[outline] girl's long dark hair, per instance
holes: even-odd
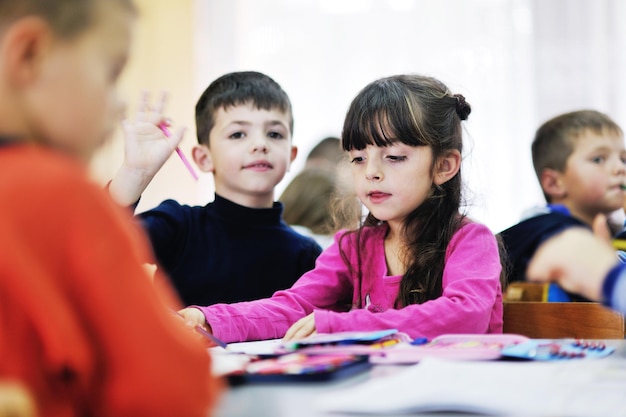
[[[352,101],[346,116],[342,134],[342,146],[344,150],[362,150],[368,145],[389,146],[398,141],[411,146],[429,146],[432,150],[432,171],[438,158],[453,150],[462,151],[462,135],[461,120],[465,120],[472,110],[462,95],[452,95],[444,84],[434,78],[417,75],[398,75],[371,82]],[[430,196],[405,219],[403,231],[406,246],[401,256],[408,266],[402,278],[396,303],[397,307],[422,303],[440,297],[442,293],[442,279],[446,249],[453,235],[459,228],[463,218],[459,211],[461,199],[461,170],[455,176],[440,186],[433,184]],[[358,272],[357,290],[359,295],[362,283],[361,258],[361,227],[379,224],[379,220],[369,213],[355,233],[357,242]],[[347,262],[347,256],[342,248],[342,256]]]

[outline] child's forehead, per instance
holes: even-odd
[[[254,104],[249,102],[244,104],[239,104],[218,108],[215,113],[215,124],[220,125],[234,123],[249,123],[253,124],[262,123],[282,123],[289,128],[291,117],[290,113],[282,110],[278,107],[273,107],[269,109],[259,108]]]
[[[601,131],[595,131],[590,129],[586,129],[571,139],[574,152],[577,151],[591,150],[601,148],[619,148],[623,149],[625,145],[624,138],[621,132],[605,129]]]

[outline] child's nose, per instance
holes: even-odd
[[[620,158],[622,157],[618,157],[613,167],[613,171],[615,175],[622,175],[626,174],[626,163]]]
[[[252,151],[253,153],[258,152],[260,152],[264,154],[268,153],[269,148],[266,139],[258,136],[253,138],[252,143]]]
[[[382,180],[383,176],[382,171],[379,164],[375,162],[370,160],[371,161],[368,161],[366,172],[366,176],[367,180],[372,181],[378,181]]]

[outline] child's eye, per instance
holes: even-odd
[[[244,133],[242,132],[235,132],[230,135],[229,134],[229,138],[234,139],[240,139],[244,137]]]
[[[402,156],[390,155],[387,157],[390,161],[394,162],[398,162],[406,160],[407,158],[406,156]]]
[[[364,158],[362,157],[355,157],[351,159],[350,163],[357,164],[363,162]]]
[[[284,135],[282,133],[278,132],[269,132],[268,135],[270,138],[275,139],[283,139],[284,137]]]
[[[592,162],[596,164],[601,164],[601,163],[605,162],[606,158],[602,156],[596,156],[591,159]]]

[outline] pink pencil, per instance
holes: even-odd
[[[178,146],[175,150],[178,155],[187,169],[190,173],[194,180],[198,180],[199,178],[189,161]],[[166,137],[170,138],[170,133],[168,128],[164,121],[158,125],[158,126]]]

